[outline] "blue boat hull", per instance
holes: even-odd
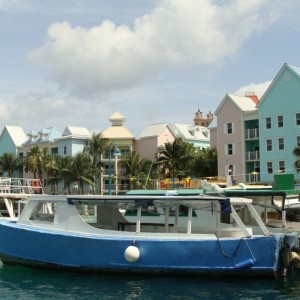
[[[78,270],[86,270],[98,272],[129,272],[140,273],[195,274],[214,274],[249,275],[276,276],[281,274],[283,270],[280,257],[280,250],[286,241],[291,246],[296,245],[296,234],[279,235],[236,239],[215,239],[199,240],[190,238],[186,239],[155,239],[139,237],[134,241],[130,237],[68,234],[56,231],[36,230],[31,228],[21,227],[14,223],[0,221],[0,259],[5,263]],[[136,262],[128,262],[123,255],[129,245],[134,245],[139,249],[140,257]]]

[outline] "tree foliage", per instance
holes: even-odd
[[[195,153],[195,147],[191,144],[185,141],[180,138],[176,138],[173,143],[165,143],[165,145],[158,148],[157,154],[158,158],[157,159],[157,163],[164,178],[165,177],[174,178],[184,176],[189,172],[189,167],[194,159]]]
[[[101,161],[101,155],[107,150],[108,144],[108,139],[104,138],[102,134],[103,133],[92,133],[92,138],[87,141],[85,146],[84,147],[83,152],[86,153],[91,156],[92,161],[94,178],[93,179],[96,193],[97,192],[101,192],[98,183],[98,179],[100,178],[101,174],[102,167],[103,165]]]
[[[297,158],[297,159],[294,164],[297,171],[298,172],[300,172],[300,145],[298,145],[298,146],[294,148],[293,153]]]
[[[39,177],[40,181],[42,181],[42,177],[43,173],[45,159],[47,154],[47,148],[45,148],[41,149],[40,147],[36,145],[37,146],[32,147],[27,153],[24,161],[25,167],[26,172],[30,172],[33,173],[33,177],[35,178]]]
[[[213,149],[209,148],[200,148],[202,149],[198,149],[195,155],[194,161],[192,165],[191,166],[191,173],[196,177],[205,177],[216,176],[218,172],[217,155],[217,151],[214,147]]]
[[[216,176],[218,171],[217,166],[217,150],[209,148],[196,148],[191,144],[182,140],[181,138],[176,138],[173,143],[166,143],[163,147],[159,147],[157,154],[158,155],[157,164],[159,165],[161,173],[164,178],[177,178],[181,179],[183,177],[203,177]]]
[[[151,181],[151,174],[148,174],[152,171],[152,163],[150,160],[143,158],[141,159],[139,154],[137,152],[133,151],[132,151],[127,158],[123,164],[125,165],[126,170],[126,174],[128,177],[130,181],[131,185],[131,189],[137,189],[142,188],[142,189],[146,188],[150,185]]]
[[[8,152],[9,153],[4,153],[2,157],[0,159],[0,165],[2,169],[3,172],[7,172],[7,173],[9,177],[13,177],[14,170],[17,168],[17,161],[18,161],[14,153]]]
[[[81,191],[82,195],[84,192],[84,183],[94,187],[94,183],[93,178],[95,170],[93,166],[91,157],[85,153],[84,152],[80,152],[75,155],[75,156],[71,158],[70,163],[67,167],[68,168],[63,169],[62,172],[63,173],[65,177],[67,177],[69,182],[74,182],[77,184],[78,190],[78,195]]]
[[[44,167],[47,177],[48,184],[50,184],[50,188],[51,190],[54,194],[58,193],[58,184],[59,180],[61,177],[61,172],[60,165],[61,157],[57,155],[52,155],[54,154],[50,155],[49,155],[45,158]]]

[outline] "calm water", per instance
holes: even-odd
[[[156,299],[176,299],[180,300],[203,299],[251,299],[255,300],[264,299],[300,299],[300,274],[295,274],[287,279],[261,280],[246,279],[244,280],[232,280],[193,278],[151,277],[120,276],[104,275],[96,275],[62,272],[38,270],[14,266],[4,266],[0,265],[0,299],[78,299],[82,300],[89,299]]]

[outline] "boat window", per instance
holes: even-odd
[[[88,205],[76,204],[76,208],[78,211],[80,215],[84,220],[85,222],[90,223],[97,223],[97,206],[95,205]]]
[[[160,214],[157,209],[156,207],[150,206],[142,206],[141,216],[159,216]],[[125,213],[125,216],[136,216],[137,214],[137,209],[135,208],[131,208],[133,209],[127,209]]]
[[[142,206],[141,216],[157,216],[164,215],[164,211],[163,208],[159,208],[151,206]],[[188,207],[183,205],[180,205],[179,208],[179,216],[188,216]],[[131,209],[127,209],[124,215],[127,216],[137,216],[137,209],[135,208]],[[174,207],[170,207],[169,216],[175,216],[176,212],[176,208]],[[193,212],[193,217],[195,217],[197,216],[194,210]]]
[[[55,214],[54,215],[55,210],[55,207],[51,204],[53,203],[42,202],[44,203],[38,203],[34,210],[33,210],[32,214],[30,218],[31,221],[35,221],[49,223],[53,223]]]

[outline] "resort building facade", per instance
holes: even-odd
[[[120,162],[125,160],[134,149],[141,157],[151,160],[155,159],[158,148],[166,143],[172,143],[177,136],[197,147],[215,147],[218,152],[218,172],[217,176],[222,177],[230,175],[238,182],[258,183],[256,182],[272,183],[274,174],[283,173],[293,173],[296,181],[300,182],[300,176],[295,167],[296,158],[293,154],[294,148],[300,144],[300,108],[297,97],[300,93],[300,67],[284,64],[263,96],[260,101],[254,93],[248,93],[244,96],[226,94],[215,111],[214,118],[210,112],[205,118],[199,108],[194,115],[193,124],[163,123],[149,125],[143,130],[141,135],[137,138],[124,126],[125,118],[118,112],[114,113],[109,119],[111,126],[101,132],[103,137],[109,139],[109,150],[103,154],[102,160],[104,164],[103,171],[99,184],[103,193],[111,193],[116,194],[126,192],[131,185]],[[92,137],[92,133],[87,128],[71,126],[67,126],[62,134],[52,127],[30,132],[26,135],[21,127],[15,126],[5,126],[0,136],[0,156],[7,152],[15,153],[21,161],[30,149],[35,146],[49,149],[49,153],[63,156],[73,156],[78,152],[82,151],[87,141]],[[24,171],[16,171],[16,176],[29,177]],[[43,177],[43,184],[47,186],[47,178]]]
[[[286,64],[285,63],[263,96],[260,101],[254,94],[247,94],[243,97],[239,96],[226,94],[215,112],[217,120],[215,127],[211,128],[211,146],[217,147],[218,155],[218,175],[223,176],[232,175],[237,182],[264,183],[272,183],[275,174],[284,173],[293,173],[296,181],[300,181],[300,176],[295,167],[295,162],[297,158],[293,155],[293,151],[296,146],[300,144],[300,107],[298,98],[300,94],[300,68]]]

